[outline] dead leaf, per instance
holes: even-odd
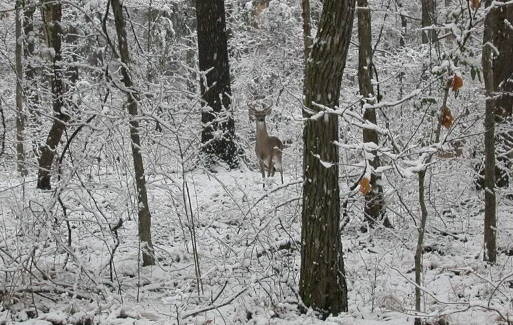
[[[480,8],[481,2],[480,0],[470,0],[470,6],[472,9],[476,9]]]
[[[441,111],[441,115],[440,122],[445,128],[449,128],[453,125],[454,121],[454,119],[450,110],[447,106],[444,106]]]
[[[451,86],[452,90],[454,91],[458,91],[463,85],[463,80],[460,76],[456,75],[454,75],[452,79]]]
[[[359,190],[363,195],[367,195],[372,190],[372,186],[370,185],[370,181],[369,179],[364,177],[364,178],[361,179],[359,183],[360,187]]]

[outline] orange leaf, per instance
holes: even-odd
[[[372,187],[370,184],[370,180],[367,178],[362,178],[359,183],[360,186],[359,191],[364,195],[368,194],[372,189]]]
[[[452,79],[451,86],[453,91],[456,91],[460,89],[463,85],[463,80],[460,76],[456,75],[454,75]]]
[[[470,6],[472,9],[476,9],[480,8],[481,2],[480,0],[470,0]]]
[[[454,119],[450,110],[447,106],[444,106],[441,111],[440,123],[446,128],[450,128],[453,125]]]

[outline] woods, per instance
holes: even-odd
[[[513,14],[512,1],[288,0],[107,0],[0,1],[0,72],[0,278],[0,324],[356,324],[452,324],[509,324],[513,322],[512,206]]]

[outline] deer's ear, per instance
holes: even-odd
[[[272,111],[272,106],[270,105],[268,106],[267,106],[263,109],[263,113],[266,115],[269,115]]]
[[[248,103],[249,109],[248,108],[248,113],[250,120],[250,121],[254,121],[255,117],[255,114],[256,112],[253,106],[249,104]]]
[[[246,104],[248,107],[250,113],[254,113],[255,111],[255,106],[254,104],[250,102],[246,102]]]

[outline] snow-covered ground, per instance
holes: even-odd
[[[67,248],[67,229],[60,206],[52,194],[35,191],[32,177],[22,184],[20,179],[4,174],[0,193],[1,209],[2,302],[5,309],[0,316],[5,324],[19,322],[32,325],[55,324],[352,324],[360,325],[389,324],[412,324],[414,317],[413,257],[417,234],[414,220],[418,218],[416,179],[401,180],[403,205],[392,190],[388,195],[388,215],[394,225],[394,229],[378,228],[362,234],[361,198],[349,204],[350,221],[343,230],[343,239],[349,296],[350,312],[321,322],[312,311],[305,315],[298,312],[298,286],[300,259],[300,180],[290,168],[285,174],[285,185],[280,184],[278,177],[268,180],[264,189],[258,171],[242,170],[210,172],[200,169],[185,174],[192,208],[185,210],[189,197],[182,197],[183,180],[180,174],[148,177],[152,215],[152,233],[157,259],[157,266],[138,267],[137,223],[130,198],[124,195],[127,185],[108,174],[91,176],[88,191],[78,186],[68,186],[61,194],[72,230],[72,246]],[[446,165],[463,163],[455,161],[433,166],[428,188],[430,207],[424,261],[424,307],[432,325],[442,315],[449,324],[506,324],[504,320],[512,310],[511,298],[513,283],[511,261],[511,208],[508,200],[500,199],[499,220],[499,263],[495,266],[486,265],[482,260],[482,193],[476,192],[467,177],[452,175]],[[114,255],[111,282],[109,262],[116,240],[108,225],[114,227],[120,217],[124,221],[117,233],[120,243]],[[195,267],[191,229],[193,215],[199,265]]]

